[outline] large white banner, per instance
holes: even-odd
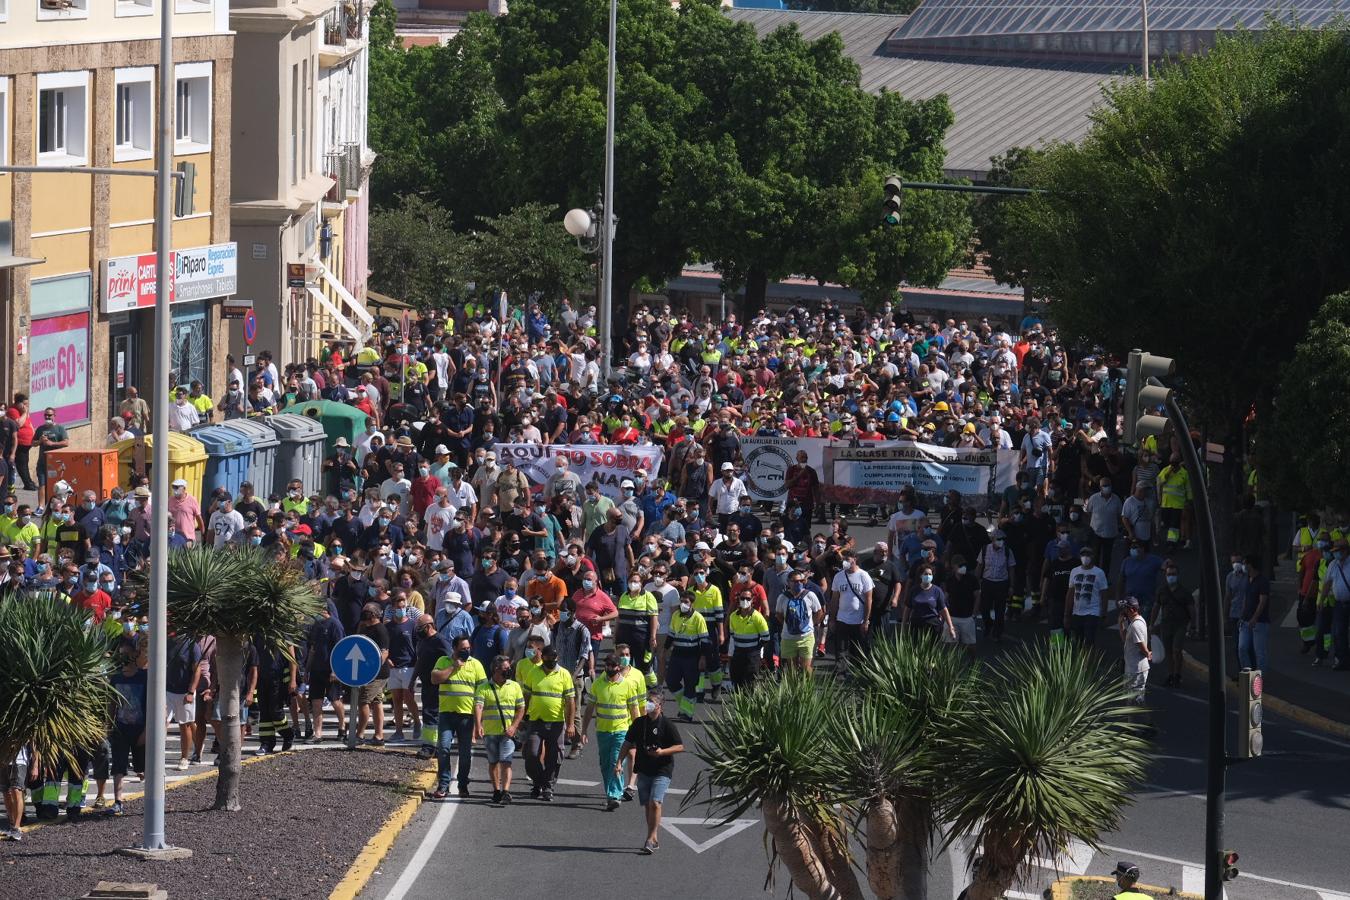
[[[907,441],[862,442],[857,448],[827,438],[743,437],[741,443],[745,470],[743,478],[754,500],[780,503],[786,499],[786,472],[795,462],[799,449],[807,453],[807,462],[821,477],[823,499],[835,503],[895,503],[902,487],[912,485],[922,498],[938,499],[948,490],[958,490],[978,507],[980,497],[988,497],[1015,483],[1017,452],[944,447]]]
[[[532,485],[541,486],[556,472],[556,459],[566,455],[570,470],[576,473],[584,486],[594,480],[600,484],[601,492],[615,500],[621,497],[621,481],[626,478],[632,479],[637,470],[644,469],[654,479],[664,458],[662,448],[653,446],[569,445],[562,444],[544,445],[529,443],[499,443],[494,446],[500,466],[509,457],[522,470]]]

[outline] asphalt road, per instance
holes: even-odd
[[[525,890],[555,900],[593,900],[600,891],[611,895],[619,884],[650,898],[697,897],[701,900],[788,896],[789,883],[780,869],[768,883],[768,847],[762,825],[752,812],[728,826],[710,827],[697,804],[679,808],[687,793],[669,795],[660,852],[648,858],[638,852],[645,834],[641,809],[631,802],[612,813],[604,812],[594,743],[577,760],[565,762],[554,804],[531,802],[519,759],[516,766],[517,802],[507,809],[490,806],[483,758],[475,757],[472,799],[424,803],[361,896],[373,900],[440,900],[445,897],[514,898]],[[1350,900],[1350,855],[1344,850],[1350,794],[1350,743],[1324,737],[1268,715],[1263,758],[1230,769],[1225,844],[1239,851],[1242,875],[1226,889],[1229,900]],[[1063,873],[1108,874],[1119,858],[1139,863],[1146,882],[1197,891],[1203,888],[1205,701],[1194,683],[1183,690],[1152,688],[1150,698],[1159,732],[1156,763],[1119,831],[1105,836],[1101,852],[1076,846],[1058,864]],[[933,860],[930,893],[932,900],[955,898],[965,883],[964,846]],[[1048,860],[1008,897],[1036,898],[1057,875]],[[677,760],[674,787],[687,792],[697,771],[698,759],[687,753]],[[690,745],[703,730],[696,726],[680,726]],[[871,529],[854,529],[861,547],[877,533]]]

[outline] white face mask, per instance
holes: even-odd
[[[658,705],[655,701],[649,700],[644,704],[644,709],[647,714],[650,714],[658,710]]]
[[[739,602],[739,607],[743,610],[749,610],[752,606],[752,601],[749,599],[741,599]]]
[[[1086,556],[1080,556],[1080,562],[1084,568],[1091,567],[1092,563],[1092,557]]]
[[[682,614],[688,615],[692,610],[692,604],[686,602],[680,603],[680,610]]]

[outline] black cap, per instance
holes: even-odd
[[[1111,874],[1115,876],[1124,877],[1128,879],[1137,880],[1140,876],[1140,868],[1135,864],[1128,861],[1119,861]]]

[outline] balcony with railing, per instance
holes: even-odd
[[[323,22],[323,44],[320,50],[320,64],[329,68],[344,61],[364,47],[365,19],[365,5],[363,0],[335,0],[334,6],[325,16]]]
[[[337,145],[324,154],[324,172],[334,182],[324,199],[328,202],[339,203],[346,201],[347,192],[357,192],[360,188],[362,177],[362,157],[360,144],[355,142]]]

